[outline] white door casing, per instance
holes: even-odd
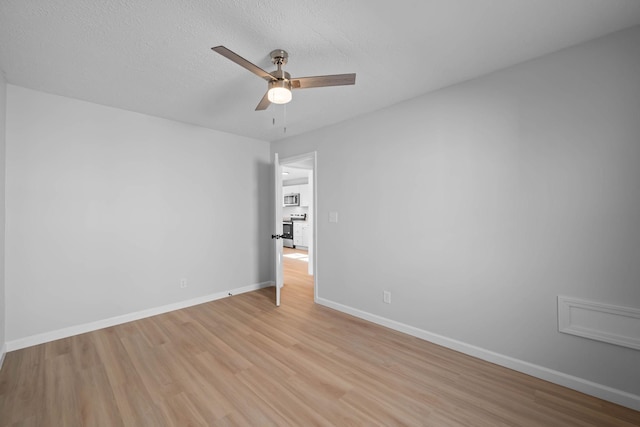
[[[317,154],[315,151],[295,156],[279,159],[274,162],[278,163],[279,172],[282,172],[281,166],[283,165],[308,170],[309,198],[308,210],[309,214],[308,220],[309,232],[308,252],[309,260],[308,274],[313,276],[314,288],[314,301],[318,300],[319,285],[317,263],[317,224],[316,220],[317,216]],[[276,260],[276,281],[279,274],[282,281],[283,275],[282,252],[279,257],[280,263]],[[282,206],[282,186],[276,192],[276,204]],[[282,207],[279,212],[276,209],[276,222],[281,221],[283,212]],[[282,251],[282,244],[280,244],[280,250]],[[283,223],[280,222],[280,228]]]
[[[314,275],[315,258],[314,232],[315,229],[314,224],[316,220],[315,201],[315,182],[314,178],[316,166],[316,157],[314,152],[313,159],[313,169],[309,170],[308,174],[309,196],[309,202],[308,207],[310,214],[308,220],[309,229],[308,236],[308,256],[309,260],[308,267],[308,275]],[[314,279],[314,289],[315,287],[315,277]],[[314,297],[315,295],[315,289],[314,291]]]

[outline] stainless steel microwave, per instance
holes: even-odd
[[[284,197],[284,201],[283,205],[286,206],[300,206],[300,194],[298,193],[291,193],[289,194],[285,194]]]

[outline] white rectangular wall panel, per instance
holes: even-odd
[[[558,327],[560,332],[579,336],[635,349],[640,349],[640,309],[612,305],[594,302],[563,296],[558,296]]]

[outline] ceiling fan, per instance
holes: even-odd
[[[266,110],[271,103],[280,104],[285,104],[291,101],[292,97],[291,89],[301,89],[319,87],[350,85],[354,85],[356,73],[294,78],[291,78],[290,74],[281,69],[288,61],[288,53],[280,49],[273,50],[270,54],[272,63],[277,66],[277,70],[269,73],[230,50],[223,46],[215,46],[212,50],[250,71],[268,82],[268,90],[258,104],[255,110]]]

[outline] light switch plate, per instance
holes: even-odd
[[[330,211],[332,212],[329,212],[329,222],[332,223],[337,223],[338,221],[338,212],[334,211]]]

